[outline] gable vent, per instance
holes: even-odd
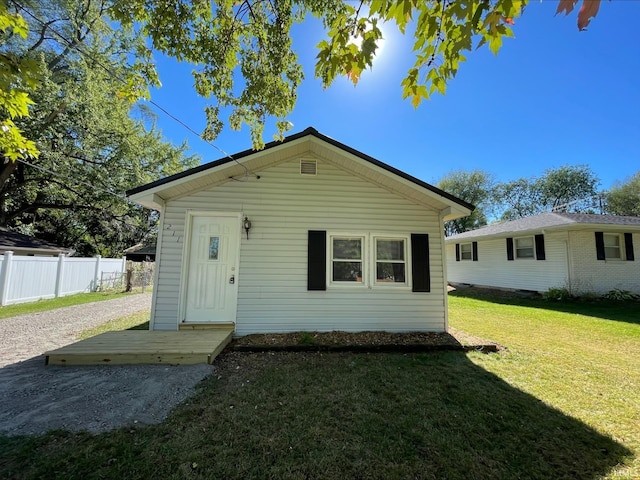
[[[317,160],[301,159],[300,162],[300,175],[317,175]]]

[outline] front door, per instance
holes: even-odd
[[[235,322],[237,302],[237,269],[240,238],[240,222],[237,216],[222,217],[201,215],[193,215],[192,220],[186,290],[186,301],[185,322],[201,322],[205,323],[226,322]]]

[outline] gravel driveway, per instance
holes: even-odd
[[[110,366],[45,366],[43,352],[74,342],[78,333],[111,320],[150,309],[151,294],[139,294],[116,299],[75,306],[0,320],[0,434],[7,435],[41,434],[55,428],[74,431],[85,430],[96,433],[135,423],[157,423],[163,420],[172,408],[192,394],[197,383],[211,373],[211,367],[205,364],[180,366],[154,365]]]

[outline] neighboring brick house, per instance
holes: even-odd
[[[640,217],[565,213],[544,213],[539,215],[488,226],[446,238],[447,277],[450,283],[544,292],[552,288],[566,288],[574,294],[591,293],[602,294],[614,289],[620,289],[640,294],[640,261],[635,261],[640,255]]]

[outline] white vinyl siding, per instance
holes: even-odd
[[[324,331],[335,330],[444,331],[445,306],[442,249],[442,227],[437,211],[433,211],[352,175],[324,160],[318,159],[318,175],[301,177],[299,157],[259,172],[262,178],[239,182],[232,181],[168,202],[165,208],[156,295],[154,329],[173,330],[178,329],[178,314],[185,217],[187,209],[238,212],[251,218],[252,226],[248,241],[245,234],[241,238],[236,334],[241,335],[257,332]],[[309,229],[328,231],[327,243],[331,232],[380,232],[390,236],[404,237],[414,233],[429,233],[431,289],[430,293],[413,293],[410,289],[356,288],[329,288],[325,291],[307,291],[307,242]]]
[[[448,281],[452,283],[468,284],[509,289],[538,291],[543,292],[551,288],[567,286],[568,278],[566,232],[546,233],[544,237],[545,245],[546,261],[508,261],[507,257],[504,237],[485,239],[478,239],[478,248],[482,253],[476,262],[455,262],[455,241],[447,243],[446,248]],[[516,242],[514,238],[514,252]],[[535,243],[533,248],[535,253]]]

